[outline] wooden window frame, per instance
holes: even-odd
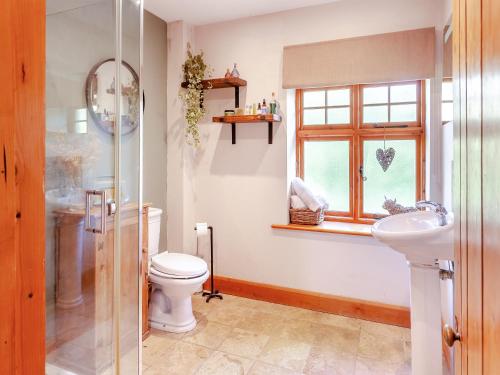
[[[303,117],[304,109],[325,109],[325,124],[305,125],[308,129],[322,130],[323,129],[351,129],[357,121],[357,113],[354,113],[352,103],[357,99],[355,94],[351,86],[338,86],[336,87],[318,88],[303,90],[302,91],[306,91],[310,92],[317,91],[325,91],[325,106],[315,107],[303,107],[303,94],[301,97],[300,104],[301,102],[302,109],[298,115],[300,119],[300,123],[303,124]],[[327,92],[330,90],[342,90],[345,89],[350,89],[350,105],[332,106],[328,106],[327,97]],[[350,124],[327,124],[328,116],[328,108],[346,108],[349,107],[350,109]]]
[[[408,82],[401,82],[391,83],[375,84],[359,85],[359,119],[360,117],[359,126],[361,128],[373,128],[377,129],[382,128],[392,128],[405,126],[410,127],[421,127],[423,122],[422,119],[425,119],[425,114],[422,110],[425,106],[425,97],[422,92],[424,88],[420,81],[412,81]],[[403,122],[390,122],[391,110],[391,105],[411,105],[416,104],[417,106],[416,121],[411,122],[407,121]],[[408,85],[411,84],[417,84],[416,101],[414,102],[391,102],[391,87]],[[382,106],[387,104],[388,110],[388,122],[364,123],[363,112],[363,107],[374,106]],[[363,104],[363,96],[364,88],[369,88],[371,87],[388,87],[388,101],[384,103]]]
[[[308,89],[296,89],[296,175],[304,179],[304,141],[350,140],[350,156],[349,160],[350,180],[350,212],[329,211],[325,213],[325,220],[352,222],[370,224],[384,215],[363,214],[363,184],[359,170],[362,165],[362,142],[366,139],[383,139],[385,133],[386,139],[411,139],[416,141],[416,200],[422,199],[425,195],[425,102],[425,81],[411,81],[405,82],[379,84],[375,85],[357,85]],[[409,123],[390,123],[370,124],[362,124],[362,88],[366,87],[403,85],[417,82],[417,121]],[[351,124],[347,126],[341,125],[303,125],[303,95],[305,91],[338,89],[351,87]]]

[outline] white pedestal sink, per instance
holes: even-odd
[[[372,228],[373,236],[396,251],[404,254],[409,263],[411,276],[411,327],[412,349],[412,375],[441,375],[443,371],[442,366],[441,309],[441,302],[438,260],[453,260],[453,214],[447,214],[447,225],[440,226],[437,213],[428,211],[419,211],[386,217],[375,223]]]

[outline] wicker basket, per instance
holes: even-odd
[[[297,209],[289,208],[290,218],[290,224],[311,225],[316,225],[321,224],[324,220],[324,209],[320,209],[314,212],[308,209]]]

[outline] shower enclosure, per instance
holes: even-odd
[[[46,169],[45,173],[46,225],[46,374],[139,374],[141,359],[141,313],[142,225],[145,213],[142,200],[142,118],[143,98],[140,80],[142,64],[142,0],[47,0],[46,19]]]

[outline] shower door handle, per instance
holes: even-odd
[[[85,230],[89,232],[95,233],[102,234],[106,233],[106,207],[107,209],[106,191],[86,190],[85,211]],[[91,226],[91,216],[92,196],[100,196],[100,212],[101,222],[100,228],[95,228]]]

